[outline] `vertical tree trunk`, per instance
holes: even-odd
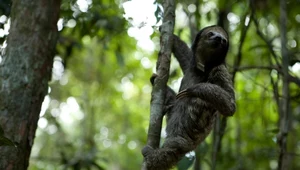
[[[167,86],[166,86],[169,76],[170,61],[172,50],[172,43],[173,43],[171,38],[173,33],[175,22],[175,0],[164,0],[163,4],[164,14],[163,19],[163,23],[161,27],[160,46],[159,56],[158,57],[156,70],[158,75],[154,82],[151,99],[150,114],[150,119],[148,133],[147,144],[153,148],[158,148],[160,143],[160,138],[163,116],[163,109],[165,97]],[[141,170],[146,170],[147,168],[144,162]]]
[[[217,160],[219,152],[220,152],[222,139],[225,133],[225,131],[227,124],[227,117],[224,117],[220,115],[218,115],[215,122],[213,132],[213,139],[212,158],[212,164],[211,169],[214,170],[216,169],[217,164]],[[228,25],[228,21],[226,17],[227,17],[228,11],[230,11],[228,6],[225,2],[220,0],[218,3],[219,3],[219,7],[220,11],[219,10],[217,25],[222,27],[227,30],[226,27]]]
[[[283,170],[288,169],[288,164],[289,164],[287,152],[287,138],[289,126],[290,113],[289,104],[289,78],[288,80],[289,75],[288,71],[289,63],[288,51],[286,46],[287,42],[286,34],[287,30],[286,31],[287,20],[286,1],[284,0],[280,0],[280,28],[281,48],[282,64],[283,78],[282,95],[282,99],[279,107],[280,117],[280,130],[278,136],[278,143],[280,147],[280,153],[278,163],[278,168],[279,170]]]
[[[47,94],[48,82],[50,80],[54,54],[55,54],[55,47],[58,34],[57,27],[57,22],[59,14],[60,4],[60,0],[13,0],[12,4],[10,34],[8,36],[6,52],[0,65],[0,124],[4,130],[5,136],[15,143],[17,147],[5,146],[0,146],[0,170],[22,170],[27,169],[29,160],[30,153],[33,143],[41,106],[45,95]]]

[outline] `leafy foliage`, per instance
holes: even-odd
[[[69,1],[63,0],[61,7],[61,18],[59,22],[60,35],[54,64],[52,81],[50,83],[49,95],[45,98],[35,142],[31,156],[30,169],[129,169],[140,169],[143,158],[139,151],[146,142],[146,135],[149,117],[149,106],[151,87],[148,80],[155,66],[157,52],[159,48],[158,31],[154,30],[151,39],[155,45],[155,51],[149,52],[138,47],[135,39],[129,36],[129,29],[135,25],[125,20],[121,1],[111,1],[107,0],[95,1],[87,0]],[[178,169],[191,169],[196,166],[206,169],[212,168],[219,169],[276,169],[278,160],[279,148],[276,142],[279,129],[279,104],[282,94],[282,82],[280,44],[279,2],[264,0],[253,0],[253,6],[247,1],[239,1],[203,0],[199,1],[191,0],[178,3],[176,15],[176,27],[175,34],[190,43],[195,32],[202,27],[218,23],[223,24],[230,34],[231,45],[227,61],[229,68],[234,75],[237,103],[237,111],[233,118],[228,119],[227,126],[217,156],[216,166],[212,159],[214,151],[214,139],[213,134],[196,150],[191,159],[186,158],[179,164]],[[288,139],[288,155],[290,162],[289,169],[300,169],[300,164],[298,160],[300,151],[299,142],[300,119],[299,112],[300,56],[299,52],[300,34],[300,16],[298,8],[300,0],[287,1],[288,14],[287,31],[287,46],[289,51],[291,80],[290,89],[291,118]],[[181,74],[177,63],[172,61],[170,85],[176,88]],[[0,14],[9,16],[10,1],[0,1]],[[159,2],[154,2],[156,9],[153,14],[157,19],[153,29],[160,23],[162,11]],[[13,144],[0,133],[0,145]],[[4,24],[0,24],[0,29],[4,30]],[[6,36],[3,36],[0,41],[4,41]],[[141,28],[148,23],[142,23]]]

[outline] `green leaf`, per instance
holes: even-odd
[[[189,158],[185,156],[186,157],[184,157],[178,162],[177,166],[178,170],[186,170],[191,167],[191,166],[193,163],[195,158],[194,156]]]
[[[160,8],[159,4],[157,4],[157,8],[155,12],[155,16],[157,20],[157,22],[155,23],[157,23],[162,19],[163,13],[162,9]]]

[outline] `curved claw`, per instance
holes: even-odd
[[[154,150],[151,146],[147,145],[142,149],[142,154],[145,158],[148,154],[149,156],[149,152],[150,153]]]
[[[188,93],[187,89],[181,91],[176,95],[176,99],[181,99],[182,98],[190,96],[188,94]]]

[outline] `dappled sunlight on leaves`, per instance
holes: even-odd
[[[150,100],[152,88],[149,78],[155,70],[158,51],[160,47],[159,32],[158,28],[161,24],[161,5],[154,0],[144,1],[139,0],[125,1],[103,1],[78,0],[74,1],[63,1],[61,9],[61,15],[57,25],[60,32],[54,60],[50,85],[51,90],[44,100],[32,153],[30,169],[53,169],[86,162],[92,162],[106,169],[140,169],[143,158],[140,151],[145,144],[150,112]],[[178,2],[176,12],[176,21],[175,34],[180,36],[189,46],[192,42],[191,36],[195,28],[216,24],[218,19],[218,12],[226,12],[225,19],[228,23],[227,29],[229,33],[231,42],[227,60],[228,68],[232,73],[238,52],[242,54],[241,67],[246,68],[237,72],[235,78],[235,85],[237,108],[235,115],[228,120],[218,157],[218,164],[216,169],[276,169],[278,152],[277,140],[279,113],[271,80],[277,82],[280,90],[282,76],[279,68],[274,64],[276,60],[281,60],[280,47],[281,49],[280,32],[277,19],[279,16],[276,4],[270,3],[268,10],[257,12],[258,30],[253,23],[247,1],[213,1],[205,0],[197,6],[196,1]],[[290,56],[294,59],[289,71],[293,76],[300,77],[299,54],[299,35],[297,29],[300,22],[300,16],[297,12],[298,8],[292,7],[289,14],[293,17],[289,20],[287,47],[291,50]],[[291,135],[289,135],[289,146],[295,150],[291,155],[300,153],[299,137],[296,137],[300,127],[299,120],[299,87],[291,82],[292,107],[294,115],[291,125]],[[201,146],[201,157],[202,169],[211,169],[211,160],[214,138],[212,133]],[[178,62],[172,57],[169,86],[177,92],[183,75],[179,68]],[[241,41],[241,35],[245,26],[249,26],[243,46],[239,49]],[[8,32],[8,27],[0,27],[0,35],[5,37]],[[0,23],[9,23],[9,17],[0,16]],[[263,33],[271,47],[257,34],[259,30]],[[166,137],[164,123],[162,134],[162,140]],[[274,51],[278,58],[271,57],[270,50]],[[300,167],[299,162],[293,162],[293,167]],[[190,159],[194,158],[195,152],[188,154]],[[6,40],[0,48],[4,49],[6,45]],[[293,160],[298,156],[290,156]],[[87,163],[83,169],[91,165]],[[280,99],[282,93],[279,89]]]

